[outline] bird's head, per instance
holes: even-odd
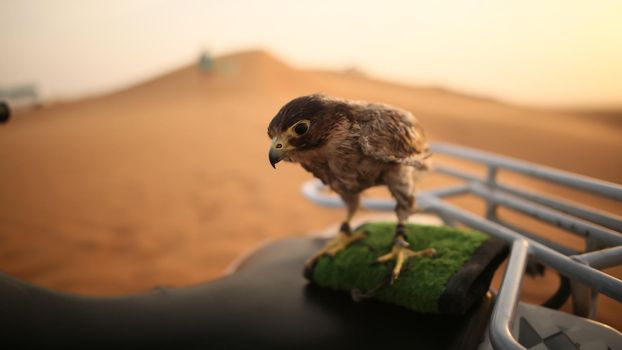
[[[269,124],[268,135],[272,141],[269,153],[269,161],[273,168],[281,160],[291,161],[297,153],[314,149],[323,145],[330,134],[331,129],[340,119],[344,117],[344,113],[340,113],[339,103],[323,95],[315,94],[296,98],[283,106]]]

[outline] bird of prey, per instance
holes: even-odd
[[[416,252],[410,249],[405,234],[404,224],[415,207],[415,182],[421,172],[427,170],[428,146],[423,130],[418,121],[407,111],[382,104],[346,100],[315,94],[296,98],[283,106],[269,124],[268,134],[272,141],[269,152],[269,161],[273,167],[281,160],[300,163],[304,169],[310,172],[339,195],[346,205],[347,214],[338,234],[307,262],[306,268],[310,269],[321,255],[333,256],[353,242],[363,239],[365,232],[352,232],[350,222],[359,205],[359,198],[362,191],[373,186],[385,185],[397,202],[395,210],[398,221],[395,232],[393,247],[389,253],[378,258],[379,264],[395,260],[391,275],[391,284],[397,279],[404,263],[410,258],[417,256],[436,256],[436,251],[432,248]]]

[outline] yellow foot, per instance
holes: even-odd
[[[335,237],[330,239],[325,245],[325,246],[308,259],[305,265],[305,274],[309,273],[313,268],[315,264],[319,258],[326,255],[329,256],[334,257],[337,253],[346,248],[351,244],[362,239],[366,237],[366,233],[362,231],[358,231],[350,234],[343,232],[338,233]]]
[[[390,253],[384,255],[377,258],[376,262],[383,263],[393,260],[396,260],[395,265],[391,274],[390,284],[393,284],[398,278],[404,264],[410,258],[422,256],[433,257],[437,255],[435,248],[429,248],[419,251],[414,251],[409,248],[409,243],[400,237],[397,237]]]

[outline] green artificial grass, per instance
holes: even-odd
[[[406,224],[407,239],[412,249],[416,251],[431,247],[437,249],[437,257],[416,257],[409,260],[393,285],[384,286],[374,293],[374,298],[381,301],[399,305],[419,312],[439,313],[438,301],[450,278],[469,260],[476,249],[489,237],[481,232],[442,226],[429,226]],[[395,228],[395,223],[370,223],[358,228],[367,232],[366,238],[351,245],[333,258],[325,256],[319,259],[312,274],[313,281],[319,286],[337,290],[351,291],[355,289],[366,292],[382,284],[390,273],[394,263],[392,262],[385,264],[374,263],[377,258],[391,250]]]

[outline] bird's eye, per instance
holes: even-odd
[[[298,136],[305,134],[308,130],[308,124],[306,123],[299,123],[294,127],[294,131]]]

